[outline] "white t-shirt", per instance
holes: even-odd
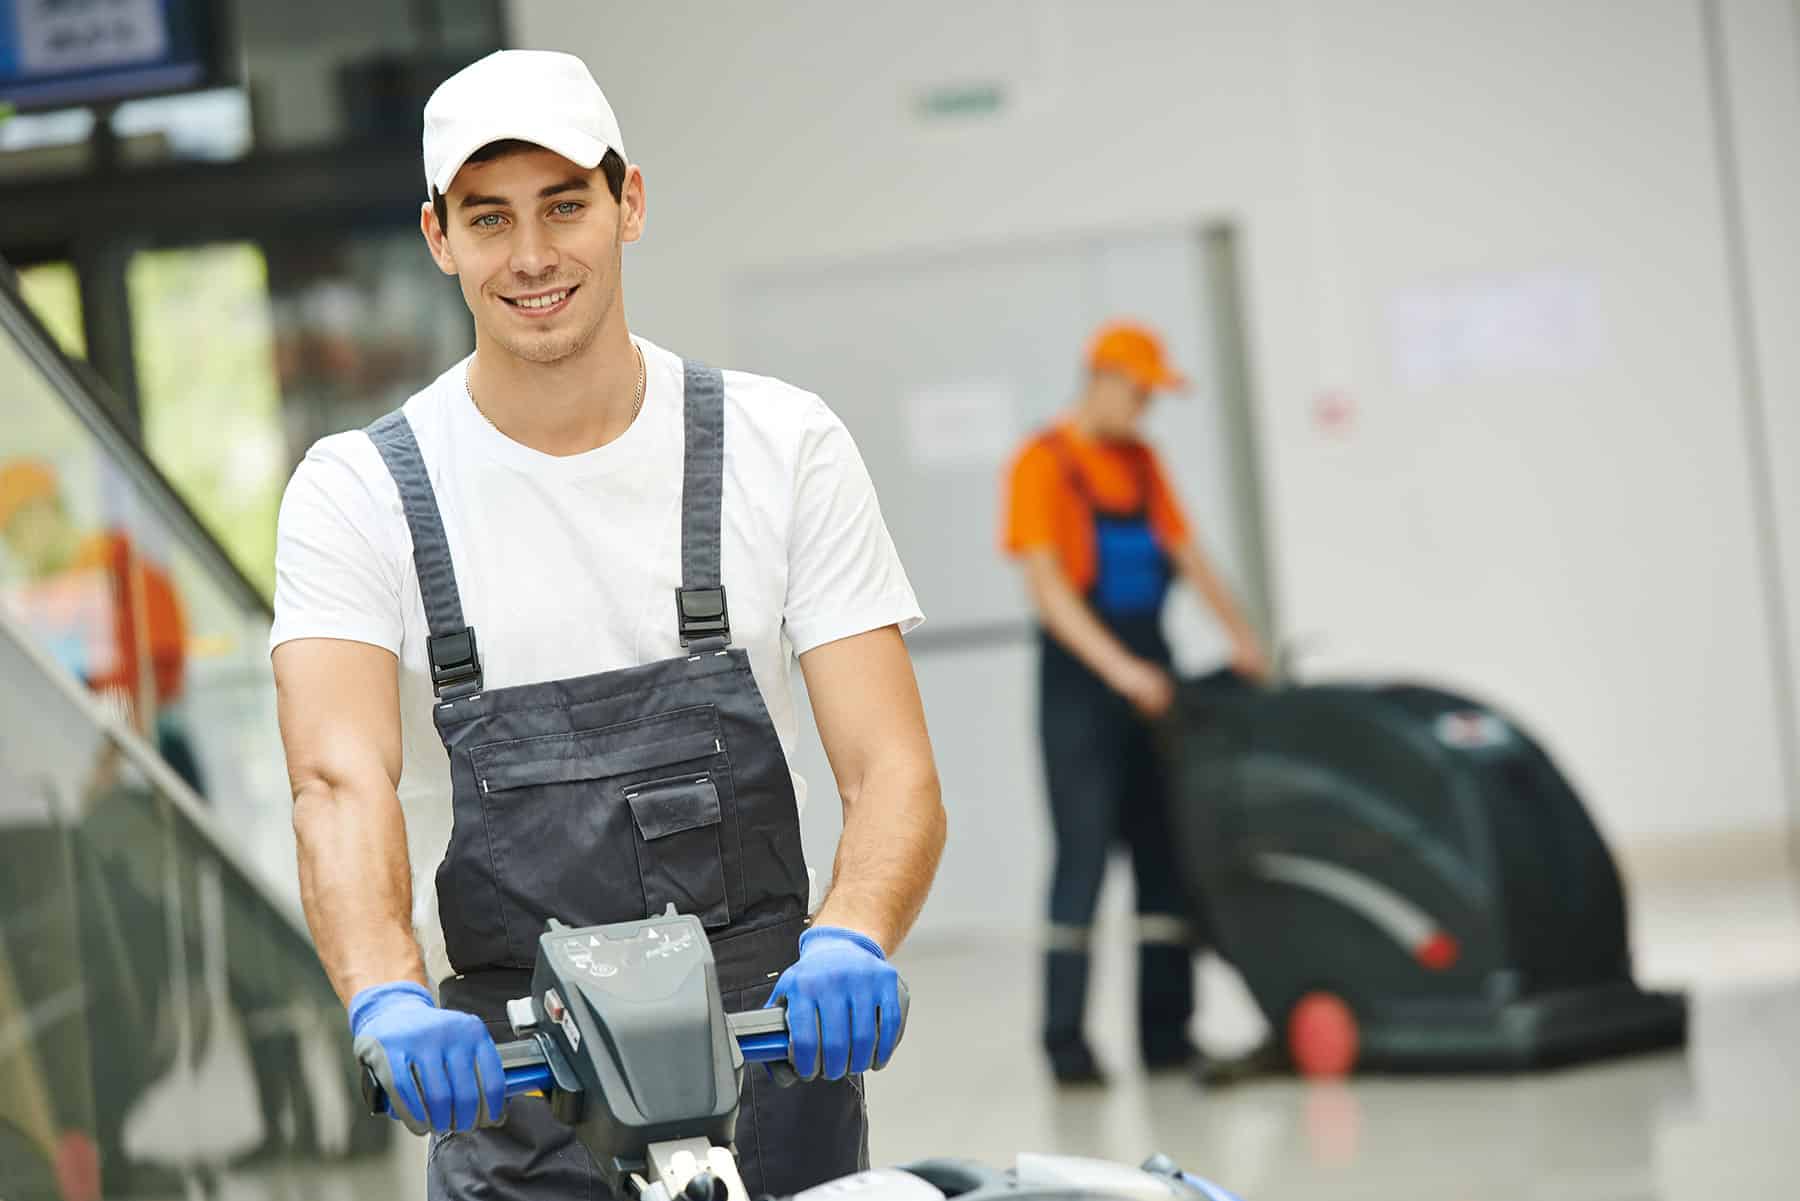
[[[648,371],[642,412],[624,434],[606,446],[567,458],[542,454],[505,437],[482,416],[467,395],[465,359],[404,405],[434,489],[453,561],[465,620],[476,629],[486,687],[492,689],[619,669],[680,655],[673,598],[680,583],[680,505],[684,462],[683,371],[680,357],[637,338]],[[789,673],[791,656],[828,642],[893,624],[908,632],[923,618],[881,514],[870,477],[848,430],[818,397],[771,378],[724,372],[725,443],[721,569],[729,600],[733,645],[745,648],[783,749],[792,761],[798,727]],[[354,640],[386,648],[399,657],[404,763],[399,787],[414,878],[415,923],[433,980],[449,974],[436,906],[435,877],[451,828],[449,761],[433,722],[424,612],[398,490],[368,435],[356,430],[321,439],[297,468],[280,508],[272,646],[307,636]],[[806,781],[794,776],[796,797],[805,805]]]

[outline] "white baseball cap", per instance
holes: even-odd
[[[476,61],[438,85],[424,107],[423,159],[428,192],[446,192],[460,167],[480,148],[498,141],[517,140],[544,147],[588,170],[597,166],[609,148],[626,157],[615,114],[586,65],[577,56],[551,51],[501,50]]]

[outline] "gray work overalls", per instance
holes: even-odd
[[[452,560],[433,490],[410,426],[399,410],[368,428],[398,488],[409,528],[428,628],[436,724],[451,761],[453,829],[436,877],[439,911],[454,975],[439,986],[444,1005],[479,1015],[497,1039],[510,1038],[503,1004],[528,993],[537,940],[550,916],[576,927],[659,915],[670,902],[709,929],[727,1010],[759,1007],[796,955],[809,892],[791,775],[744,650],[732,646],[720,561],[724,439],[723,382],[719,371],[689,362],[684,368],[685,458],[682,499],[682,586],[670,600],[670,615],[687,655],[571,679],[485,690],[475,632],[463,618]],[[735,1143],[749,1194],[788,1194],[868,1166],[867,1125],[860,1078],[777,1088],[762,1070],[747,1070]],[[599,1178],[586,1151],[536,1098],[513,1101],[504,1126],[432,1139],[428,1197],[556,1200],[601,1197]]]

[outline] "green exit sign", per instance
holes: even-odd
[[[926,89],[918,94],[915,103],[915,110],[921,118],[929,120],[956,120],[991,116],[1001,111],[1006,105],[1008,97],[1005,84],[984,82],[946,85]]]

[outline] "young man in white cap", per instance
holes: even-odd
[[[774,380],[704,367],[629,334],[621,289],[621,251],[645,226],[644,177],[628,162],[611,108],[582,62],[568,55],[507,50],[477,62],[442,84],[425,107],[423,234],[440,269],[456,276],[477,328],[476,351],[371,428],[321,440],[294,474],[281,511],[273,655],[295,804],[303,898],[324,965],[348,1007],[359,1056],[388,1084],[396,1117],[434,1136],[428,1174],[431,1198],[568,1198],[598,1195],[595,1165],[539,1099],[504,1101],[493,1035],[505,1036],[504,1001],[527,992],[537,936],[549,916],[576,925],[643,918],[673,903],[709,928],[727,1008],[786,1003],[802,1086],[783,1090],[748,1072],[736,1140],[751,1195],[793,1192],[866,1165],[868,1136],[859,1073],[884,1064],[899,1037],[899,980],[886,959],[920,911],[941,850],[946,822],[903,632],[922,620],[861,460],[845,428],[818,398]],[[787,766],[798,728],[787,669],[796,653],[845,809],[831,891],[812,917],[798,821],[806,786]]]

